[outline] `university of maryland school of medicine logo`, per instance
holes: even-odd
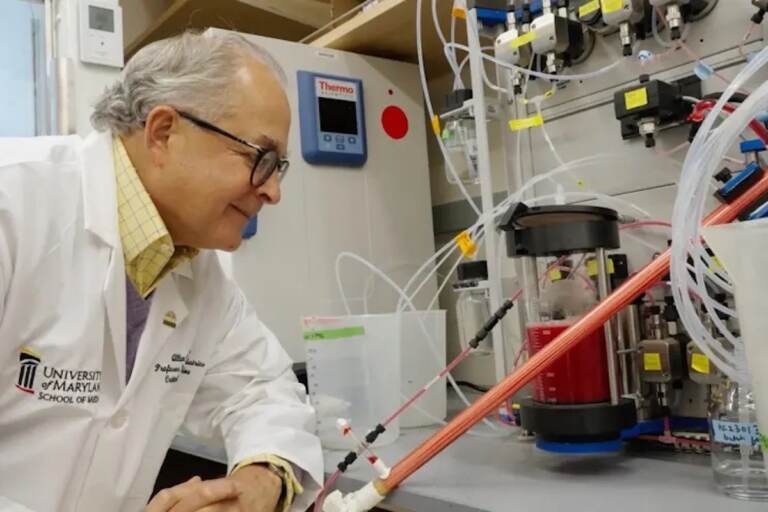
[[[25,393],[34,394],[34,389],[33,389],[36,373],[42,357],[36,352],[28,347],[24,347],[20,350],[19,357],[19,375],[16,387]]]

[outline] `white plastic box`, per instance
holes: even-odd
[[[363,437],[367,431],[393,414],[399,406],[418,391],[446,365],[445,324],[445,311],[420,311],[395,314],[365,315],[338,317],[307,317],[302,320],[306,352],[310,399],[317,412],[317,431],[323,445],[331,449],[351,449],[354,443],[349,439],[343,439],[335,421],[340,418],[348,419],[357,437]],[[439,382],[396,420],[379,439],[377,445],[389,444],[398,438],[400,426],[411,427],[435,424],[445,419],[447,407],[445,382]]]
[[[310,401],[317,411],[317,433],[323,446],[330,449],[352,449],[356,443],[349,437],[343,437],[337,426],[337,419],[342,418],[347,420],[357,436],[361,439],[372,428],[397,409],[400,398],[400,321],[399,315],[363,315],[340,317],[307,317],[302,320],[304,333]],[[376,447],[394,442],[399,437],[399,422],[395,421],[387,427],[387,431],[379,437]]]

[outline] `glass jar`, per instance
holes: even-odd
[[[486,288],[477,288],[475,289],[461,291],[457,303],[457,315],[459,327],[460,338],[460,342],[462,349],[466,349],[468,343],[491,317],[489,290]],[[489,333],[487,337],[481,341],[474,353],[489,354],[493,352],[493,334]]]
[[[467,184],[479,184],[477,164],[478,153],[474,118],[465,117],[450,120],[446,123],[442,136],[450,161],[460,180]],[[456,180],[446,162],[445,167],[446,176],[449,182],[455,184]]]
[[[768,474],[761,447],[761,438],[757,428],[756,409],[751,389],[734,382],[727,382],[715,390],[710,411],[710,433],[712,445],[711,459],[715,483],[720,491],[731,497],[745,500],[768,501]]]

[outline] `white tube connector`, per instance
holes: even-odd
[[[335,491],[327,496],[323,505],[323,512],[365,512],[371,510],[385,499],[376,489],[372,482],[361,489],[345,496],[339,491]]]
[[[378,456],[372,455],[368,460],[381,479],[385,479],[389,477],[391,470]]]
[[[345,437],[351,432],[351,428],[348,420],[347,420],[343,418],[338,418],[336,422],[336,425],[341,434]]]

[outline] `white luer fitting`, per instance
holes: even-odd
[[[380,478],[384,479],[388,478],[390,473],[390,469],[382,460],[377,458],[375,462],[372,463],[372,465],[378,474]]]
[[[384,497],[379,494],[372,482],[361,489],[345,496],[339,491],[335,491],[326,497],[323,506],[323,512],[365,512],[370,510],[383,501]]]
[[[347,420],[343,418],[338,418],[336,422],[337,427],[339,430],[343,435],[347,435],[349,431],[350,426],[348,420]]]

